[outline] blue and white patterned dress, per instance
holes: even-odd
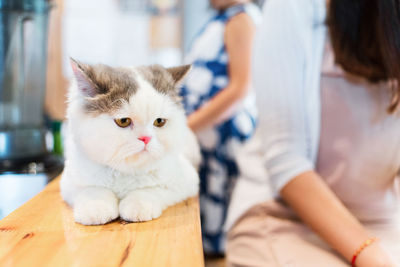
[[[223,253],[225,249],[225,238],[223,227],[229,202],[230,193],[238,174],[238,168],[235,161],[235,149],[252,136],[255,129],[257,115],[254,96],[252,91],[230,114],[227,119],[215,126],[201,131],[197,135],[199,139],[203,159],[200,169],[201,184],[200,189],[200,204],[202,224],[203,242],[205,253]],[[224,42],[224,35],[226,24],[232,17],[245,11],[257,25],[262,17],[257,6],[251,3],[242,5],[235,5],[219,13],[208,22],[196,39],[187,57],[187,63],[191,63],[193,67],[181,91],[186,112],[190,114],[205,104],[229,84],[228,67],[229,60]]]

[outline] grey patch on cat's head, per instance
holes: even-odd
[[[87,112],[96,114],[103,113],[111,113],[121,107],[124,101],[128,102],[130,98],[138,89],[138,84],[135,78],[135,75],[130,68],[115,68],[101,64],[91,65],[80,63],[75,61],[78,67],[85,77],[85,79],[93,85],[92,94],[87,96],[85,105],[85,109]]]
[[[153,86],[153,88],[163,94],[170,96],[177,104],[181,105],[181,99],[178,88],[179,84],[190,69],[191,67],[190,65],[186,65],[177,67],[169,68],[165,68],[159,65],[152,65],[148,66],[138,67],[137,70],[141,76]]]
[[[95,114],[110,113],[120,108],[125,101],[128,102],[132,95],[135,94],[139,86],[135,76],[140,75],[154,87],[158,91],[163,94],[168,95],[177,105],[181,106],[182,102],[179,93],[178,86],[190,69],[191,65],[187,65],[170,68],[165,68],[159,65],[146,66],[138,67],[133,70],[132,68],[112,67],[101,64],[91,65],[82,63],[71,59],[71,63],[80,89],[86,97],[85,110],[89,113]]]

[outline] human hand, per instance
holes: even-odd
[[[359,267],[400,267],[400,265],[394,263],[392,259],[390,257],[383,249],[380,245],[379,242],[374,242],[369,246],[364,249],[358,256],[356,260],[356,266]]]

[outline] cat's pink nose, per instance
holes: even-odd
[[[151,138],[150,136],[141,136],[143,137],[139,137],[138,139],[146,144],[146,145],[150,142]]]

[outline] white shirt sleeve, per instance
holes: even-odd
[[[261,148],[263,152],[263,161],[269,175],[271,187],[274,195],[278,195],[281,189],[292,179],[301,173],[314,168],[314,164],[312,160],[310,139],[311,123],[308,117],[309,111],[307,105],[308,92],[312,89],[306,88],[307,80],[306,76],[308,65],[307,56],[307,38],[311,32],[312,10],[311,1],[289,0],[268,0],[265,5],[263,22],[258,29],[255,42],[253,66],[253,80],[256,91],[260,116],[259,129],[262,143]]]

